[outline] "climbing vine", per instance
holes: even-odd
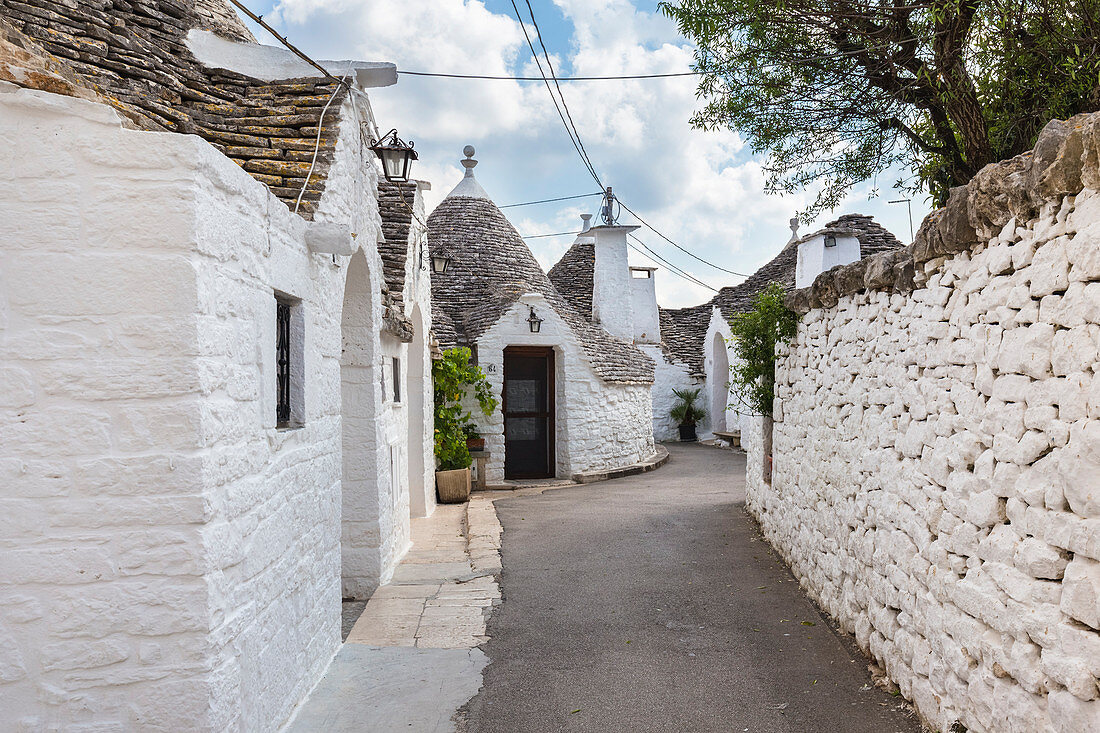
[[[444,351],[442,359],[433,362],[432,369],[434,400],[435,454],[441,471],[468,468],[471,464],[471,457],[466,442],[468,430],[471,425],[472,415],[461,403],[466,393],[472,393],[482,413],[487,416],[491,415],[498,403],[492,395],[490,386],[482,370],[471,362],[471,351],[467,348],[455,348]]]
[[[776,344],[788,342],[797,333],[798,315],[784,306],[785,289],[779,284],[773,282],[754,297],[752,310],[737,315],[731,320],[732,343],[738,362],[731,367],[731,393],[755,414],[768,416],[772,414],[774,399]]]

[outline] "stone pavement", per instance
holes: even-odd
[[[484,685],[457,718],[460,730],[476,733],[563,731],[719,731],[793,733],[917,733],[922,727],[907,704],[868,673],[868,660],[818,612],[744,510],[744,454],[698,445],[671,445],[671,464],[651,473],[595,484],[493,497],[504,529],[502,584],[507,600],[490,619]]]
[[[294,733],[363,733],[400,730],[437,732],[453,731],[452,714],[478,691],[487,657],[477,647],[486,641],[486,619],[500,600],[500,589],[494,576],[500,572],[500,527],[490,498],[478,494],[466,505],[440,505],[431,517],[412,521],[412,547],[395,572],[391,582],[379,588],[366,605],[328,671],[286,729]]]

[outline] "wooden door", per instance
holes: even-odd
[[[552,348],[538,347],[507,347],[504,352],[504,378],[503,405],[505,444],[505,478],[545,478],[555,476],[554,425],[554,354]]]

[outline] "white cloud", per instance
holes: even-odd
[[[772,257],[789,238],[788,218],[810,201],[810,194],[780,198],[763,194],[764,173],[734,132],[699,132],[687,122],[698,105],[693,76],[661,79],[562,83],[566,101],[600,177],[632,208],[669,237],[706,259],[734,271],[751,272]],[[405,77],[394,87],[371,90],[372,104],[382,130],[395,127],[422,152],[415,174],[433,183],[428,206],[437,203],[461,178],[460,149],[469,142],[477,147],[479,181],[499,204],[583,193],[598,188],[582,167],[543,84]],[[393,61],[404,70],[501,75],[538,73],[517,21],[474,0],[278,0],[268,18],[314,57]],[[681,72],[690,68],[693,49],[666,18],[624,0],[552,0],[574,30],[568,44],[548,38],[557,72],[584,76]],[[596,211],[598,198],[504,211],[523,235],[575,230],[581,210]],[[644,229],[637,234],[658,253],[714,287],[740,282],[740,278],[696,262]],[[661,264],[656,287],[661,304],[680,307],[705,301],[712,293],[677,277]],[[877,216],[903,239],[909,238],[904,206],[868,205],[865,190],[853,193],[843,211],[861,210]],[[567,249],[570,237],[527,240],[536,256],[547,268]],[[556,19],[546,0],[531,1],[544,32]]]

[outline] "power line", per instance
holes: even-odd
[[[524,0],[527,7],[548,67],[556,89],[566,113],[567,117],[583,156],[594,178],[602,190],[604,187],[596,172],[593,164],[582,141],[578,130],[570,112],[558,81],[540,29],[535,18],[530,0]]]
[[[521,237],[525,239],[544,238],[560,236],[566,235],[575,236],[578,232],[573,231],[569,232],[565,232],[553,233],[534,235],[528,235]]]
[[[664,263],[675,274],[684,279],[715,292],[719,290],[700,280],[686,271],[679,268],[663,258],[655,252],[644,242],[634,235],[630,233],[629,237],[642,246],[649,254],[643,253],[631,244],[631,248],[649,258]]]
[[[499,209],[546,203],[584,198],[601,195],[604,193],[600,192],[594,192],[592,193],[561,197],[532,201],[522,202],[499,206]]]
[[[570,140],[588,171],[598,183],[599,187],[603,189],[603,185],[591,164],[584,154],[562,112],[550,83],[547,79],[538,55],[527,31],[526,27],[515,0],[511,0],[516,17],[542,77],[560,119],[565,127]]]
[[[617,199],[624,209],[625,209],[640,222],[668,243],[693,258],[715,269],[731,274],[742,277],[750,277],[747,274],[734,271],[728,269],[717,265],[696,255],[687,249],[681,246],[656,229],[637,214],[619,199]]]
[[[703,72],[691,71],[685,72],[628,75],[555,77],[557,81],[562,82],[597,81],[612,80],[631,80],[682,77],[703,75]],[[398,70],[399,75],[445,78],[489,80],[530,81],[534,82],[544,81],[544,77],[535,77],[467,74],[456,74]]]

